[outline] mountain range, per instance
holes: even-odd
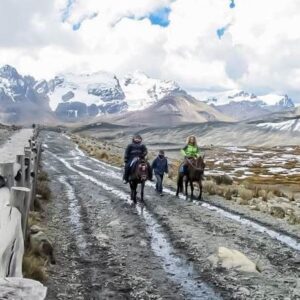
[[[109,72],[101,72],[75,75],[70,73],[60,74],[48,81],[44,80],[37,81],[33,76],[21,76],[13,66],[5,65],[0,70],[0,121],[9,123],[48,122],[89,122],[93,120],[104,119],[122,123],[139,123],[148,124],[153,122],[159,126],[163,124],[192,123],[198,123],[218,121],[230,122],[256,118],[272,113],[290,111],[294,110],[294,102],[287,96],[269,95],[259,96],[243,91],[229,91],[208,96],[203,95],[191,96],[174,81],[150,78],[143,73],[138,71],[121,78]],[[135,113],[138,109],[139,113]]]

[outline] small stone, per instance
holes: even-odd
[[[250,296],[251,294],[250,290],[248,290],[248,289],[244,287],[240,287],[239,290],[239,292],[247,296]]]

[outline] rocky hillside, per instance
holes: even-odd
[[[234,121],[233,119],[219,112],[219,111],[203,102],[198,101],[183,91],[178,91],[166,96],[162,99],[149,107],[141,111],[129,112],[111,117],[107,119],[108,121],[116,124],[129,125],[141,125],[159,127],[166,127],[175,126],[180,124],[213,122],[217,121],[230,122]]]

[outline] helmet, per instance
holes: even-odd
[[[132,141],[135,143],[141,143],[142,141],[142,137],[138,134],[137,134],[133,136]]]

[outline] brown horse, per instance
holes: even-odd
[[[146,160],[142,158],[140,158],[134,163],[133,164],[131,172],[130,170],[129,181],[131,192],[131,201],[132,199],[134,203],[137,203],[137,187],[139,183],[141,186],[141,202],[145,201],[144,200],[144,191],[145,183],[149,178],[149,172],[150,174],[149,166]]]
[[[183,193],[183,182],[185,182],[185,194],[187,199],[188,197],[188,185],[190,182],[191,192],[191,200],[193,200],[194,196],[194,187],[193,182],[197,182],[199,186],[199,193],[198,200],[202,200],[202,182],[205,165],[204,161],[204,157],[199,156],[197,159],[193,158],[187,158],[184,163],[180,166],[178,171],[177,188],[176,196],[178,196],[180,191],[181,192]],[[182,167],[183,164],[186,164],[188,169],[186,176],[180,171]]]

